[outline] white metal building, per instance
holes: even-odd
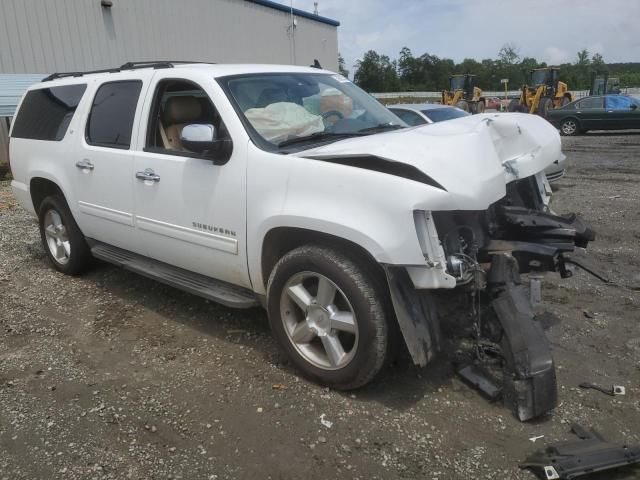
[[[267,0],[0,0],[0,117],[12,116],[16,103],[28,85],[52,72],[81,71],[119,66],[128,61],[163,60],[187,60],[226,63],[273,63],[311,65],[316,58],[325,69],[338,69],[337,21]],[[0,162],[4,154],[4,128],[0,126]]]

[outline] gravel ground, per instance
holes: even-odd
[[[560,405],[548,418],[521,424],[503,407],[489,403],[455,377],[445,355],[423,370],[402,362],[390,368],[372,384],[353,393],[333,392],[300,378],[282,358],[270,336],[265,313],[260,310],[231,310],[104,264],[78,279],[57,274],[47,263],[34,219],[14,203],[7,182],[0,186],[0,479],[66,478],[203,479],[268,478],[277,479],[322,478],[531,479],[535,476],[516,467],[531,450],[548,441],[570,439],[570,422],[593,426],[611,441],[640,443],[640,275],[638,249],[640,242],[640,134],[594,134],[562,140],[570,165],[568,175],[557,183],[553,206],[557,212],[578,211],[593,224],[599,236],[586,253],[578,253],[585,263],[629,288],[608,286],[581,272],[566,281],[548,274],[542,290],[551,322],[547,332],[558,368]],[[624,385],[628,394],[614,398],[576,387],[582,381]],[[640,478],[640,468],[600,476],[609,479]],[[528,437],[545,435],[534,444]]]

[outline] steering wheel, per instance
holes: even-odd
[[[325,120],[333,116],[337,116],[339,120],[340,119],[344,119],[344,115],[339,111],[335,110],[330,110],[321,114],[323,120]]]

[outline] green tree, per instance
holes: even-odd
[[[592,58],[591,60],[591,64],[594,68],[599,69],[604,69],[606,66],[603,57],[600,53],[595,53]]]
[[[520,57],[519,49],[515,43],[511,42],[502,46],[498,54],[499,61],[504,65],[511,65],[516,64]]]
[[[438,91],[449,88],[449,76],[458,73],[465,73],[477,75],[477,84],[484,90],[500,91],[505,87],[499,82],[503,78],[509,78],[509,89],[519,88],[526,80],[526,76],[531,69],[547,67],[547,64],[531,57],[521,58],[517,47],[513,43],[502,46],[497,59],[484,59],[480,61],[468,58],[459,63],[427,53],[416,57],[408,47],[404,47],[399,53],[397,61],[373,51],[368,51],[358,63],[354,81],[368,92],[408,91]],[[596,53],[590,59],[588,50],[584,49],[577,53],[576,63],[568,63],[560,65],[560,80],[567,83],[571,90],[584,90],[590,88],[590,70],[608,70],[611,76],[619,77],[622,87],[640,87],[640,63],[624,63],[606,64],[602,55]]]
[[[358,61],[356,65],[357,70],[354,75],[354,82],[362,88],[372,93],[379,92],[398,91],[400,84],[396,69],[397,65],[396,61],[391,61],[389,57],[385,55],[380,55],[373,50],[369,50],[364,54],[363,59]]]
[[[338,72],[345,77],[348,77],[350,71],[346,69],[345,61],[341,54],[339,52],[338,54]]]
[[[589,56],[590,55],[587,49],[581,49],[577,54],[577,58],[576,65],[579,65],[584,66],[589,65],[590,61]]]

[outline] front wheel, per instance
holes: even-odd
[[[389,341],[386,308],[387,296],[377,280],[375,272],[364,262],[357,261],[335,249],[321,246],[307,245],[287,253],[275,266],[268,283],[267,303],[270,323],[274,336],[296,367],[308,377],[330,387],[345,390],[357,388],[369,382],[381,369],[386,359]]]
[[[562,121],[560,128],[561,134],[565,136],[571,136],[575,135],[579,133],[579,127],[576,120],[572,119],[566,119]]]
[[[537,114],[542,117],[546,119],[548,115],[549,110],[553,108],[553,102],[551,98],[549,97],[542,97],[539,102],[537,109]]]
[[[512,99],[509,103],[507,110],[510,112],[513,112],[528,113],[528,108],[524,105],[522,105],[518,99]]]
[[[72,275],[78,274],[86,270],[91,265],[92,255],[83,235],[75,221],[64,198],[59,195],[53,195],[45,198],[39,208],[39,224],[42,243],[46,253],[56,269],[61,272]]]

